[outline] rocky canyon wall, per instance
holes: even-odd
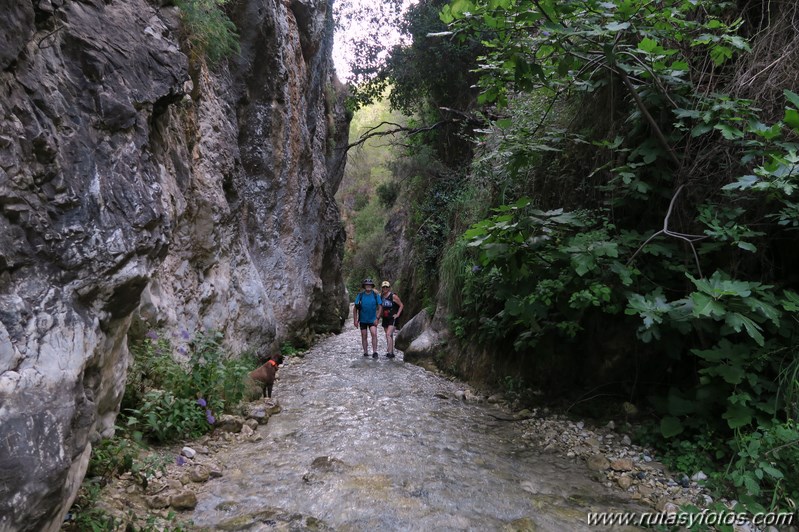
[[[57,530],[85,474],[92,440],[111,434],[122,394],[128,359],[127,340],[132,325],[174,333],[205,328],[223,331],[230,350],[275,349],[282,340],[303,340],[310,332],[340,329],[347,310],[340,265],[344,234],[333,196],[342,175],[348,126],[342,92],[331,67],[332,26],[329,0],[240,0],[229,7],[241,37],[241,55],[210,68],[201,61],[189,60],[181,46],[178,8],[144,0],[0,0],[0,216],[0,530]]]

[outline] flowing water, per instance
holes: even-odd
[[[260,429],[264,440],[235,448],[222,458],[226,475],[208,484],[191,518],[198,527],[214,530],[296,530],[319,529],[356,531],[535,530],[585,530],[588,511],[621,511],[635,509],[621,491],[612,491],[589,479],[585,465],[538,450],[522,438],[521,424],[497,419],[498,408],[487,404],[466,403],[455,398],[454,393],[465,388],[414,365],[404,363],[401,355],[394,359],[362,357],[358,331],[352,330],[319,343],[302,358],[288,361],[279,372],[273,395],[283,408]]]

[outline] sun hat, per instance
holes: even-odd
[[[381,289],[383,287],[389,287],[391,286],[389,282],[390,281],[383,281],[381,285]]]
[[[371,278],[365,278],[362,283],[362,286],[370,285],[374,287],[375,285]]]

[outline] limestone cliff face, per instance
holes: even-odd
[[[127,338],[132,322],[172,332],[206,327],[224,331],[230,349],[272,349],[284,339],[303,338],[308,332],[339,329],[347,311],[340,265],[344,235],[333,196],[341,178],[348,126],[341,93],[331,69],[332,26],[329,0],[239,0],[230,15],[241,31],[242,56],[212,69],[187,59],[179,44],[179,11],[142,0],[0,0],[0,217],[0,530],[57,530],[83,478],[93,439],[111,433],[123,390],[128,358]]]

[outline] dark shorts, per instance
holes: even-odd
[[[371,323],[367,323],[359,322],[360,328],[361,330],[365,330],[371,328],[369,327],[375,326],[373,322]]]
[[[392,325],[396,327],[398,323],[398,319],[396,317],[390,316],[391,317],[382,318],[382,326],[384,329]]]

